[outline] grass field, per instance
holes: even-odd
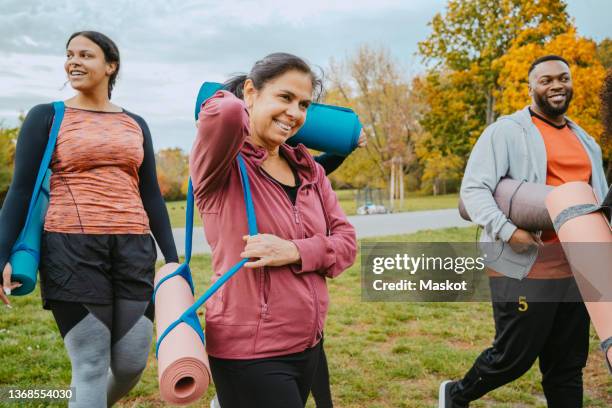
[[[404,201],[403,206],[395,211],[415,211],[454,208],[457,208],[458,194],[450,194],[434,196],[420,196],[408,194]],[[185,226],[185,211],[186,201],[174,201],[172,202],[167,202],[167,206],[172,226],[178,228]],[[347,215],[352,215],[356,214],[355,190],[337,190],[336,193],[342,207]],[[195,213],[195,225],[201,226],[202,224],[196,208]]]
[[[360,273],[358,263],[338,278],[329,282],[331,305],[326,330],[325,347],[329,361],[334,401],[338,408],[399,408],[403,407],[426,408],[436,407],[438,385],[442,379],[461,377],[481,350],[490,345],[494,332],[490,305],[486,303],[368,303],[360,301]],[[30,387],[34,386],[65,387],[70,383],[70,365],[50,312],[42,311],[37,293],[24,298],[14,298],[14,309],[2,309],[0,316],[0,386]],[[544,408],[545,404],[537,364],[518,381],[489,394],[471,406],[498,408],[521,407]],[[592,332],[589,362],[585,372],[585,407],[612,407],[612,385],[594,334]],[[151,353],[149,364],[140,383],[120,405],[124,407],[160,407],[165,405],[158,397],[156,361]],[[475,232],[473,228],[451,229],[421,232],[409,235],[381,238],[376,241],[473,241]],[[192,266],[198,294],[203,292],[210,276],[210,259],[207,255],[193,258]],[[208,401],[215,391],[211,388],[204,398],[192,407],[208,407]],[[315,406],[310,399],[307,407]]]

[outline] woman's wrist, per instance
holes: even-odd
[[[289,258],[289,262],[287,263],[294,264],[300,264],[301,262],[301,256],[298,249],[297,245],[292,241],[287,241],[288,245]]]

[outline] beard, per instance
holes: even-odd
[[[573,90],[566,90],[566,97],[565,101],[563,105],[557,106],[552,105],[547,96],[535,93],[535,100],[536,104],[541,111],[546,115],[552,117],[556,117],[564,115],[568,109],[573,96]]]

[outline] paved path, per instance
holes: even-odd
[[[410,233],[426,229],[438,229],[452,227],[463,227],[472,225],[471,223],[464,220],[459,216],[458,210],[454,209],[445,209],[441,210],[419,211],[375,215],[353,216],[349,216],[350,222],[355,226],[358,238],[381,236]],[[211,253],[210,248],[206,242],[204,232],[202,227],[194,227],[193,254]],[[185,237],[185,228],[175,228],[173,232],[179,255],[184,255]]]

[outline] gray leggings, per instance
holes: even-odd
[[[146,366],[153,333],[153,305],[148,301],[140,301],[117,299],[111,305],[98,305],[49,300],[48,302],[62,335],[72,366],[72,378],[71,383],[76,395],[75,401],[69,402],[69,407],[105,408],[111,406],[128,393],[137,383]]]

